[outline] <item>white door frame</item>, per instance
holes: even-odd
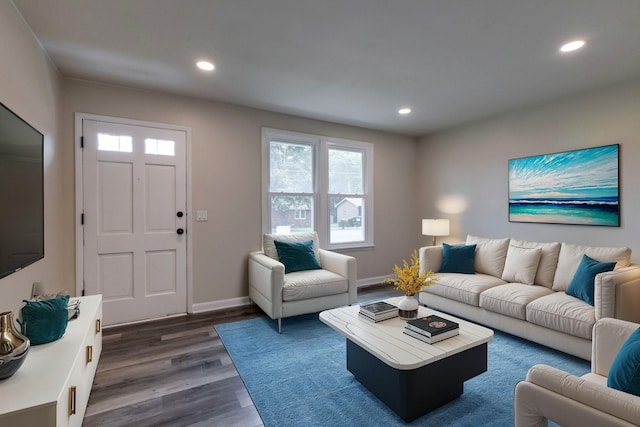
[[[192,214],[192,186],[191,179],[192,161],[191,138],[191,127],[121,118],[75,112],[75,134],[74,138],[75,150],[75,228],[76,240],[75,244],[76,250],[76,296],[82,295],[84,288],[83,227],[81,219],[84,210],[83,189],[83,173],[81,140],[82,132],[82,123],[84,119],[113,123],[173,130],[184,131],[186,136],[186,206],[187,210],[186,221],[187,232],[186,253],[186,294],[187,298],[185,310],[188,313],[193,313],[192,244],[190,233],[193,229]]]

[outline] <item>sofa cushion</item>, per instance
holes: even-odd
[[[594,307],[579,299],[561,292],[553,292],[552,294],[541,297],[528,304],[526,308],[526,321],[565,333],[590,340],[592,336],[592,330],[595,323],[595,311]]]
[[[471,275],[467,274],[449,273],[438,273],[439,281],[435,284],[425,288],[424,292],[433,294],[475,306],[479,306],[479,297],[482,292],[495,286],[505,285],[507,282],[492,276],[478,273]]]
[[[609,370],[607,382],[608,386],[625,392],[640,396],[640,327],[629,336],[620,349],[613,361]]]
[[[540,260],[538,266],[534,283],[540,285],[550,288],[551,289],[558,262],[558,258],[561,246],[559,242],[546,243],[532,242],[523,240],[511,239],[510,244],[518,247],[531,249],[540,248],[541,250]]]
[[[508,249],[502,279],[506,281],[521,283],[533,286],[541,254],[541,248],[532,249],[516,246],[510,243]]]
[[[491,239],[468,235],[466,241],[466,245],[477,244],[474,266],[476,272],[493,276],[498,278],[502,277],[504,267],[509,243],[509,239]]]
[[[586,255],[583,255],[582,261],[579,265],[575,274],[566,291],[567,294],[583,300],[594,307],[595,276],[600,273],[614,270],[616,262],[600,262],[593,259]]]
[[[438,273],[455,273],[474,274],[474,264],[476,245],[460,245],[454,246],[443,243],[443,259]]]
[[[562,242],[552,289],[558,291],[565,291],[574,276],[577,269],[582,259],[585,254],[594,259],[601,262],[607,262],[616,261],[615,269],[623,268],[630,264],[631,249],[627,247],[593,247],[570,244]]]
[[[309,240],[313,240],[313,249],[317,260],[320,260],[319,251],[319,244],[318,237],[316,232],[304,232],[306,233],[282,234],[265,234],[263,237],[263,250],[266,255],[273,259],[280,261],[274,241],[276,240],[289,243],[294,242],[304,242]]]
[[[555,292],[543,286],[532,286],[527,284],[515,283],[510,283],[503,286],[497,286],[480,293],[479,306],[487,310],[508,316],[524,320],[526,319],[526,306],[534,300],[543,296],[551,294]]]
[[[274,242],[278,253],[278,257],[285,267],[285,274],[298,271],[321,269],[321,267],[318,260],[315,255],[313,249],[313,241],[309,240],[304,242],[283,242],[276,240]]]
[[[295,301],[337,294],[341,294],[347,292],[348,288],[348,280],[342,276],[327,270],[322,269],[320,270],[312,270],[300,271],[287,274],[284,278],[283,293],[283,301]]]

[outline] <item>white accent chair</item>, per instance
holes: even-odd
[[[356,258],[319,248],[317,232],[281,235],[267,234],[263,236],[263,251],[250,252],[248,261],[249,283],[249,298],[261,308],[269,317],[278,321],[278,333],[282,331],[282,318],[311,313],[346,305],[351,305],[357,301],[357,281]],[[312,240],[315,254],[322,269],[285,273],[285,266],[279,260],[274,240],[289,242],[302,242]]]
[[[549,419],[565,427],[604,426],[624,426],[628,427],[640,425],[640,397],[615,389],[607,387],[607,378],[610,367],[620,348],[627,339],[640,325],[635,323],[612,318],[604,318],[597,321],[593,328],[591,372],[579,377],[546,365],[535,365],[529,370],[526,380],[520,382],[516,385],[514,397],[514,426],[519,427],[538,427],[547,426]]]

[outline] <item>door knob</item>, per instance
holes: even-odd
[[[184,215],[182,211],[178,211],[177,213],[177,217],[180,218],[182,218]]]
[[[184,229],[180,228],[178,228],[176,232],[177,232],[178,235],[180,235],[184,234]]]

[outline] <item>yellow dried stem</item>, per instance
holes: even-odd
[[[384,283],[394,285],[394,289],[402,291],[406,295],[410,296],[420,292],[425,288],[437,282],[438,278],[431,270],[420,273],[420,266],[417,251],[413,251],[410,264],[405,260],[403,260],[403,266],[394,265],[393,271],[398,279],[388,279],[384,281]]]

